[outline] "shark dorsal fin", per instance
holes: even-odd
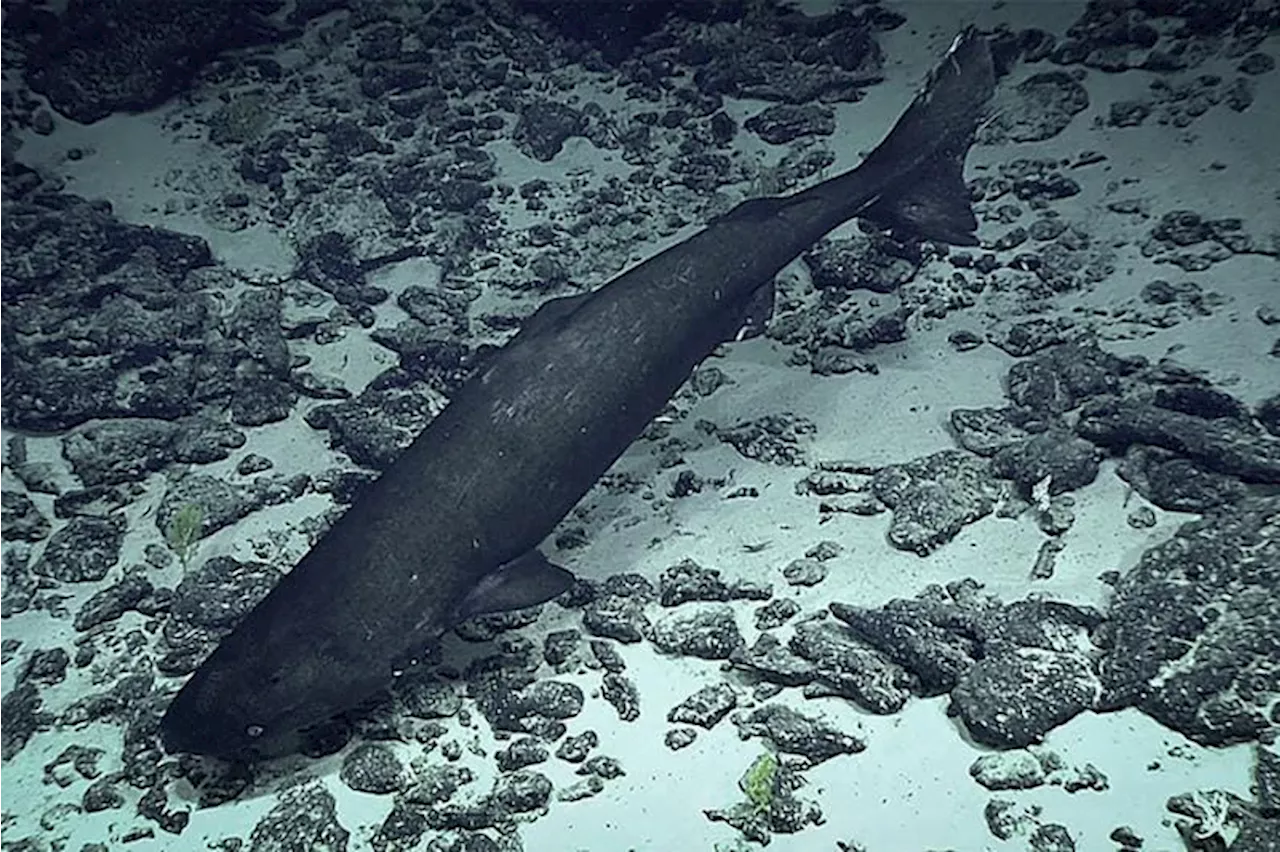
[[[566,321],[589,297],[592,293],[583,293],[574,295],[552,298],[541,304],[520,326],[519,334],[526,338],[537,336],[552,328],[556,324]]]

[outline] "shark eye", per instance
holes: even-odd
[[[251,724],[245,729],[245,733],[249,738],[254,739],[260,738],[265,733],[265,729],[263,726],[256,724]]]

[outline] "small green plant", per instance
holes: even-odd
[[[165,532],[166,543],[177,556],[184,572],[187,568],[203,527],[203,510],[200,504],[195,502],[182,505],[171,519]]]
[[[775,798],[775,784],[778,776],[779,762],[774,752],[766,751],[756,759],[739,781],[739,785],[754,812],[761,813],[769,810]]]

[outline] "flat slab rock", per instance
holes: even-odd
[[[1182,526],[1172,539],[1150,549],[1120,581],[1109,621],[1099,630],[1098,639],[1108,650],[1099,665],[1105,709],[1134,705],[1164,724],[1207,746],[1251,740],[1276,726],[1275,706],[1280,698],[1280,498],[1250,499]]]

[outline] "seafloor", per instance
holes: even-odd
[[[650,850],[1146,850],[1280,850],[1280,214],[1280,10],[1269,0],[1153,0],[803,4],[803,14],[768,0],[618,4],[504,0],[415,2],[74,0],[54,7],[5,0],[3,75],[3,846],[4,852]],[[288,759],[238,768],[162,751],[156,721],[184,677],[492,352],[546,299],[589,291],[752,196],[787,194],[852,166],[881,139],[958,31],[970,23],[989,32],[1003,77],[966,165],[982,245],[954,249],[866,226],[839,229],[781,273],[765,335],[719,348],[541,548],[581,581],[556,602],[459,626],[429,672],[408,677]]]

